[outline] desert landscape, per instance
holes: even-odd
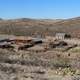
[[[80,17],[75,17],[77,18],[63,19],[54,19],[56,20],[50,19],[31,19],[27,18],[15,19],[3,20],[5,19],[0,19],[0,80],[80,80]]]

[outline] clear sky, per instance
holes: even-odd
[[[63,18],[69,18],[76,17],[80,16],[80,0],[0,0],[0,17],[3,18],[7,19],[14,18],[48,18],[46,19],[50,18],[48,19],[52,18],[50,19]]]

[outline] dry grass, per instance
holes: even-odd
[[[21,80],[19,79],[24,80],[24,79],[28,80],[26,79],[39,80],[52,80],[50,79],[55,80],[63,80],[61,79],[67,75],[71,75],[70,76],[74,75],[78,75],[80,74],[80,70],[77,68],[76,70],[76,67],[80,65],[78,63],[79,61],[72,59],[74,60],[70,60],[67,55],[67,54],[60,52],[62,53],[60,53],[56,51],[53,51],[49,52],[51,51],[40,53],[35,53],[24,51],[15,52],[7,50],[0,49],[0,73],[1,71],[4,77],[6,75],[8,79],[6,80]],[[76,65],[71,62],[74,62],[75,61]],[[55,75],[58,75],[56,78]],[[72,56],[71,54],[70,58]],[[77,56],[74,57],[77,58]]]

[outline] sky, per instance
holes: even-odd
[[[44,19],[64,19],[62,18],[67,19],[65,18],[79,17],[80,15],[80,0],[0,0],[0,18],[8,19],[21,18],[29,18]]]

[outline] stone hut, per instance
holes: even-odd
[[[55,35],[56,39],[60,39],[61,40],[71,38],[71,35],[66,33],[56,33],[56,37]]]

